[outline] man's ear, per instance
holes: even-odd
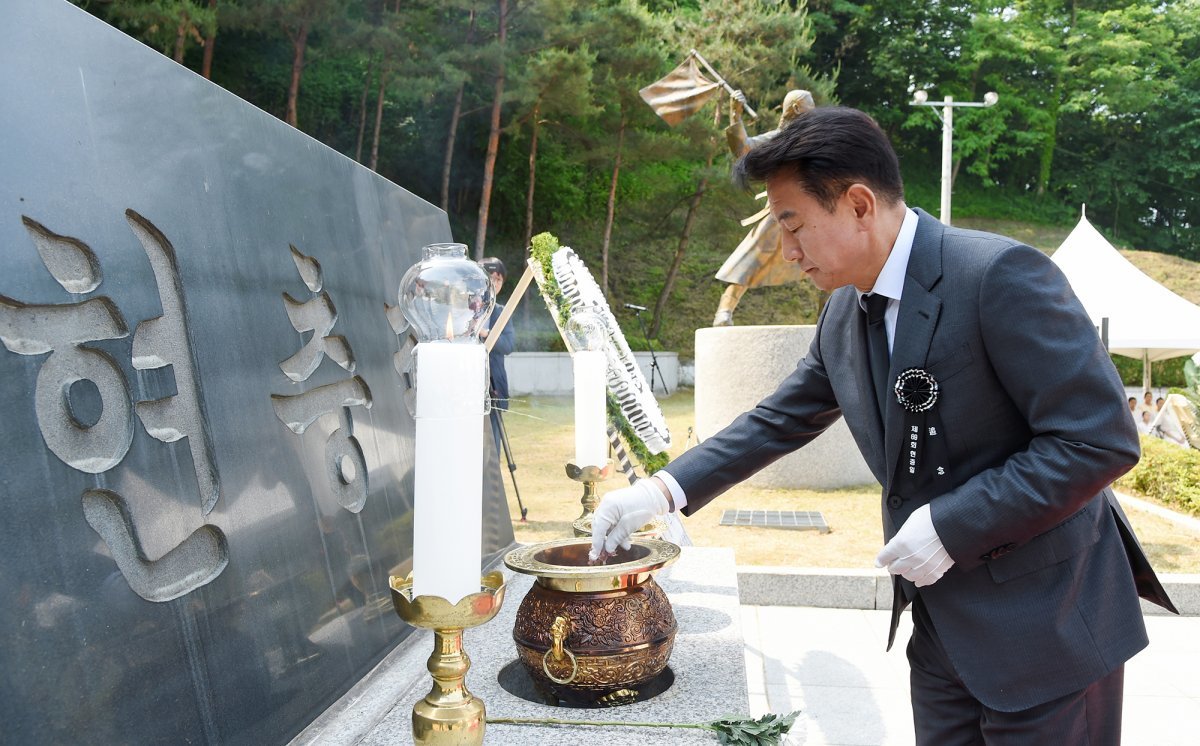
[[[863,183],[854,183],[845,191],[845,196],[854,212],[855,217],[861,220],[866,219],[873,219],[876,215],[877,201],[873,191]]]

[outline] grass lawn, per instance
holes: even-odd
[[[871,569],[882,540],[879,485],[873,484],[845,490],[768,489],[742,485],[734,487],[703,510],[683,522],[694,544],[701,546],[732,546],[739,565],[752,565]],[[581,514],[582,486],[565,475],[565,463],[573,457],[573,400],[569,397],[518,397],[505,417],[522,501],[529,512],[526,524],[518,521],[520,514],[508,475],[504,477],[517,542],[532,543],[571,536],[571,522]],[[1155,568],[1161,572],[1200,573],[1200,535],[1153,515],[1127,507],[1127,512]],[[725,508],[820,511],[831,529],[831,533],[718,525]],[[677,455],[685,449],[688,431],[694,422],[692,391],[682,390],[660,400],[673,437],[672,454]],[[625,486],[624,477],[619,475],[598,486],[601,494]]]

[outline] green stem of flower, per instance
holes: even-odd
[[[560,725],[611,726],[650,727],[684,728],[712,730],[708,724],[698,723],[664,723],[617,721],[594,721],[572,720],[553,718],[487,718],[485,722],[492,724]]]

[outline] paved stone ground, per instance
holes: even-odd
[[[689,548],[685,553],[720,561],[720,572],[711,566],[679,588],[662,578],[686,627],[672,662],[681,671],[697,670],[704,697],[682,685],[651,703],[638,719],[701,721],[746,707],[746,700],[720,692],[721,686],[741,688],[741,676],[705,671],[703,662],[736,664],[736,649],[743,648],[750,713],[802,711],[785,743],[819,746],[878,746],[913,743],[905,646],[912,629],[910,615],[905,613],[893,651],[885,652],[891,584],[885,571],[755,567],[735,568],[730,550]],[[1200,575],[1159,575],[1173,600],[1186,616],[1176,617],[1144,602],[1151,645],[1127,664],[1123,736],[1125,746],[1173,746],[1200,742]],[[400,648],[292,743],[356,746],[410,742],[408,719],[412,702],[429,690],[424,669],[429,641]],[[708,738],[690,733],[595,729],[589,733],[507,728],[490,728],[488,743],[673,743]],[[740,633],[743,639],[721,654],[705,643],[685,656],[688,636]],[[473,690],[482,696],[489,683],[477,679],[489,666],[484,649],[493,633],[471,643]],[[719,614],[695,613],[709,595],[729,608]],[[505,696],[489,691],[489,714],[498,715]],[[1194,529],[1193,520],[1164,510],[1164,515]],[[509,660],[511,643],[506,641],[499,658]],[[617,713],[630,720],[633,710]]]
[[[786,744],[876,746],[913,743],[904,647],[911,632],[910,614],[905,615],[893,651],[885,652],[889,611],[875,610],[766,606],[743,606],[741,610],[747,675],[752,713],[803,711]],[[1200,743],[1200,617],[1147,616],[1150,646],[1127,664],[1123,736],[1125,746],[1168,746]]]

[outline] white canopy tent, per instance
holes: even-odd
[[[1096,326],[1101,327],[1104,319],[1108,318],[1108,342],[1110,352],[1143,360],[1145,389],[1150,389],[1150,362],[1195,354],[1200,351],[1200,307],[1184,299],[1144,274],[1116,250],[1087,220],[1083,215],[1079,223],[1051,258],[1062,270]]]

